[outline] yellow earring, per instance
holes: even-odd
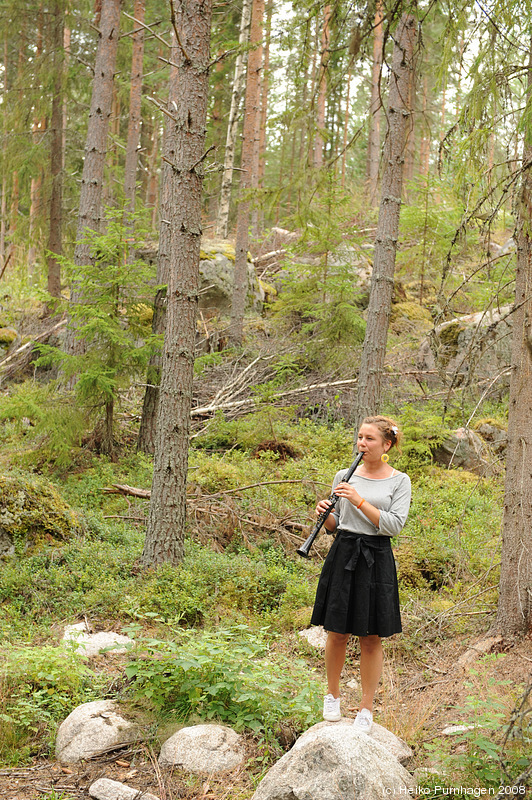
[[[381,460],[383,463],[387,463],[389,460],[389,456],[387,453],[383,453],[381,456]]]

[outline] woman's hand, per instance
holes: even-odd
[[[348,500],[354,507],[358,506],[362,499],[361,495],[359,494],[353,486],[345,482],[341,482],[335,487],[334,491],[337,496]]]
[[[325,499],[318,502],[315,511],[317,516],[319,516],[324,513],[329,509],[330,509],[331,505],[330,501],[326,499]]]
[[[331,509],[331,503],[327,498],[318,502],[315,509],[317,517],[324,513]],[[331,514],[325,518],[324,527],[331,533],[335,531],[336,527],[336,518]]]

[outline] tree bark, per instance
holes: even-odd
[[[234,285],[232,298],[231,319],[229,335],[232,342],[237,345],[241,344],[243,335],[243,323],[246,305],[248,284],[247,261],[251,204],[249,193],[253,183],[253,168],[256,138],[258,134],[258,128],[260,97],[260,73],[262,66],[262,53],[260,45],[262,37],[262,24],[264,12],[264,0],[253,0],[250,37],[251,50],[249,54],[245,101],[243,136],[241,164],[242,174],[240,185],[240,195],[238,207],[235,252]]]
[[[159,240],[156,281],[157,285],[167,287],[171,268],[171,249],[173,230],[171,225],[173,194],[173,178],[172,171],[179,145],[177,139],[177,128],[171,117],[166,117],[163,139],[163,154]],[[162,353],[154,353],[150,359],[147,372],[147,379],[137,445],[138,450],[152,455],[155,451],[155,447],[162,362]],[[179,70],[175,65],[180,54],[174,34],[169,61],[171,62],[168,89],[167,111],[173,115],[181,99],[179,91]],[[166,323],[166,306],[167,290],[162,288],[156,294],[153,313],[152,332],[158,335],[164,334]]]
[[[113,101],[113,86],[119,31],[121,0],[102,0],[101,15],[99,22],[99,35],[85,148],[85,155],[81,183],[76,242],[74,260],[75,266],[81,266],[91,263],[90,247],[85,236],[86,229],[99,231],[102,214],[102,200],[105,160],[107,152],[107,139]],[[70,321],[65,339],[65,350],[71,354],[84,352],[84,344],[77,338],[74,324]],[[84,302],[75,280],[71,290],[71,303]]]
[[[242,13],[239,40],[239,52],[236,58],[228,126],[226,138],[224,165],[219,205],[215,232],[218,237],[227,238],[228,232],[230,203],[236,142],[239,120],[239,112],[244,86],[247,57],[244,49],[249,37],[249,30],[251,15],[251,0],[243,0]]]
[[[62,255],[62,216],[64,143],[63,128],[64,76],[63,58],[64,28],[64,13],[62,0],[56,0],[54,7],[52,24],[53,28],[52,36],[54,85],[52,103],[50,138],[50,166],[51,188],[49,212],[50,216],[48,242],[47,269],[47,288],[50,295],[58,299],[61,295],[61,269],[58,257]]]
[[[380,124],[382,107],[380,87],[383,53],[383,16],[381,0],[377,0],[374,27],[373,58],[372,69],[371,98],[369,112],[369,128],[367,162],[367,196],[370,204],[373,208],[377,203],[379,180],[380,148]]]
[[[133,37],[128,127],[124,176],[124,189],[126,208],[129,212],[134,213],[135,209],[136,186],[138,159],[138,150],[140,139],[141,115],[142,83],[143,79],[144,29],[143,25],[145,13],[145,0],[135,0],[134,11],[133,15],[140,24],[134,23],[136,27]]]
[[[152,489],[146,536],[141,562],[146,566],[166,562],[177,564],[183,559],[186,515],[186,486],[197,306],[198,300],[203,169],[208,88],[208,67],[210,59],[210,40],[212,0],[191,0],[175,9],[174,19],[177,43],[176,54],[177,73],[176,90],[178,100],[172,122],[172,137],[175,147],[165,179],[169,181],[170,215],[167,221],[161,219],[161,226],[170,225],[170,270],[168,278],[166,326],[161,379]]]
[[[513,324],[507,453],[502,540],[501,569],[496,626],[502,635],[529,634],[532,630],[532,479],[531,461],[532,445],[532,167],[532,125],[529,120],[532,106],[532,41],[531,43],[528,77],[527,104],[523,117],[526,121],[517,227],[517,267]]]
[[[319,70],[318,91],[316,110],[316,131],[314,145],[314,166],[319,169],[323,164],[324,140],[326,128],[325,124],[328,64],[330,55],[329,51],[330,35],[330,22],[332,10],[330,4],[325,4],[323,14],[323,24],[321,36],[321,54]]]
[[[264,186],[264,181],[266,161],[269,87],[271,25],[273,8],[273,0],[268,0],[266,7],[265,41],[263,51],[263,58],[260,95],[261,93],[258,133],[257,174],[257,188],[260,193]],[[264,216],[262,204],[258,203],[256,209],[256,217],[254,221],[254,236],[259,237],[264,225]]]
[[[408,131],[410,111],[408,104],[411,83],[414,72],[414,55],[417,36],[417,21],[411,13],[404,13],[396,31],[389,91],[387,140],[385,146],[385,164],[382,182],[381,198],[375,244],[375,250],[365,337],[359,373],[359,386],[355,411],[355,422],[356,430],[364,417],[377,411],[381,402],[382,380],[393,289],[396,253],[399,225],[406,137]]]

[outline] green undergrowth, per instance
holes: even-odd
[[[319,658],[295,632],[308,626],[325,540],[317,543],[320,557],[304,560],[294,553],[301,538],[278,534],[283,520],[311,526],[316,499],[328,495],[333,474],[352,460],[352,432],[347,426],[294,420],[292,411],[262,407],[246,418],[230,421],[218,419],[193,440],[189,462],[189,512],[184,562],[176,567],[166,564],[145,571],[137,565],[143,544],[147,501],[103,491],[116,483],[150,488],[152,459],[130,451],[117,463],[90,453],[74,470],[57,467],[45,477],[82,524],[66,540],[53,544],[43,540],[38,548],[3,559],[0,565],[0,635],[6,647],[0,659],[0,702],[4,723],[0,740],[0,758],[6,763],[22,762],[51,746],[57,720],[75,705],[102,694],[122,699],[160,724],[216,719],[254,733],[272,753],[276,751],[276,729],[285,716],[296,731],[316,721],[318,689],[310,675]],[[404,410],[405,442],[391,463],[412,474],[413,502],[408,525],[394,544],[399,573],[405,632],[398,645],[405,656],[415,658],[439,636],[470,635],[495,609],[499,539],[502,484],[496,479],[484,480],[466,472],[432,466],[427,435],[442,436],[434,420],[419,420],[413,410]],[[135,632],[137,647],[117,670],[114,683],[72,656],[60,658],[63,626],[86,617],[96,629]],[[26,654],[35,647],[42,667],[31,678],[9,668],[14,653]],[[24,472],[5,468],[6,477],[29,478]],[[452,613],[466,601],[471,616]],[[196,508],[207,508],[203,518]]]
[[[275,637],[268,628],[258,629],[242,624],[197,632],[173,628],[171,638],[140,638],[124,671],[131,682],[126,692],[139,706],[154,709],[167,721],[187,722],[191,718],[220,721],[241,731],[249,730],[273,741],[275,730],[280,721],[301,731],[318,721],[322,687],[303,659],[275,651]]]

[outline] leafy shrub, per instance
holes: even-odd
[[[96,698],[103,685],[102,681],[70,647],[35,646],[31,647],[10,647],[5,649],[0,665],[0,697],[1,709],[0,718],[4,727],[29,736],[45,729],[50,736],[57,721],[65,718],[77,705]],[[4,728],[2,733],[5,741],[7,732]]]
[[[309,678],[307,666],[302,662],[272,654],[264,631],[254,632],[245,625],[200,632],[176,631],[173,641],[140,640],[141,653],[126,666],[126,674],[132,680],[131,691],[136,698],[145,700],[158,711],[165,714],[174,713],[179,720],[185,721],[193,715],[208,720],[215,719],[228,724],[238,730],[250,730],[271,736],[277,721],[290,719],[299,731],[317,720],[319,708],[318,702],[321,686]]]

